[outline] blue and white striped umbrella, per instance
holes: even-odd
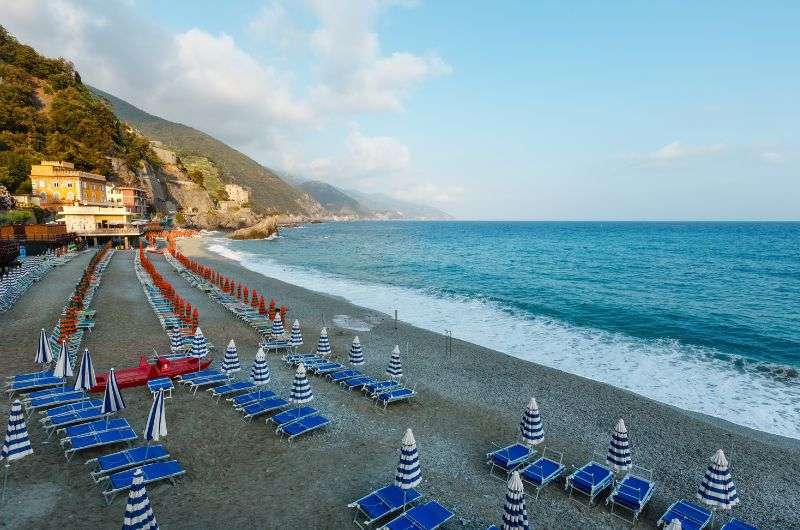
[[[322,328],[318,342],[316,353],[321,356],[325,356],[330,355],[332,351],[329,339],[326,328]]]
[[[16,399],[12,404],[9,416],[6,433],[2,449],[0,449],[0,460],[4,459],[8,462],[20,459],[33,453],[20,400]]]
[[[275,314],[275,317],[272,323],[271,334],[272,337],[277,338],[284,336],[285,331],[282,318],[279,312]]]
[[[532,396],[524,412],[523,417],[520,423],[520,431],[523,442],[530,446],[538,445],[544,441],[544,433],[543,426],[537,402]]]
[[[91,356],[88,349],[85,349],[82,356],[75,382],[74,389],[87,391],[96,385],[96,379]]]
[[[679,518],[673,518],[671,522],[668,525],[664,526],[663,530],[682,530],[682,525]]]
[[[160,389],[154,396],[154,399],[149,413],[147,419],[144,434],[144,439],[148,441],[158,441],[167,435],[167,428],[165,412],[164,390]]]
[[[408,428],[404,435],[400,452],[400,456],[396,471],[395,480],[395,485],[404,490],[415,488],[421,482],[421,472],[419,462],[419,456],[417,447],[412,430]]]
[[[53,370],[53,374],[55,377],[62,378],[72,377],[73,373],[71,364],[69,358],[67,343],[66,341],[62,341],[60,353]]]
[[[713,508],[719,508],[724,510],[728,510],[739,504],[740,500],[730,473],[729,465],[722,449],[719,449],[715,454],[711,464],[707,469],[703,480],[698,490],[697,497],[703,502]]]
[[[303,344],[303,340],[299,320],[296,319],[293,324],[291,330],[290,342],[290,346],[296,348]]]
[[[178,327],[172,327],[170,334],[170,348],[173,353],[177,352],[183,347],[184,343],[184,339]]]
[[[403,370],[400,358],[400,350],[398,345],[396,345],[393,350],[391,354],[390,362],[386,370],[386,374],[390,377],[394,379],[398,379],[403,377]]]
[[[44,329],[40,329],[37,351],[35,357],[35,363],[44,365],[52,362],[53,358],[51,348]]]
[[[297,368],[294,378],[289,400],[290,402],[298,404],[309,402],[313,399],[313,393],[308,379],[306,373],[306,369],[303,363],[300,363]]]
[[[192,344],[191,357],[199,359],[205,357],[208,353],[208,347],[207,340],[204,336],[200,328],[198,327],[195,332]]]
[[[259,385],[264,385],[270,382],[271,377],[265,354],[263,348],[259,347],[253,364],[251,368],[251,379],[254,384]]]
[[[237,372],[241,370],[241,366],[236,346],[234,340],[231,339],[226,349],[221,369],[224,373],[229,374]]]
[[[611,440],[606,458],[607,463],[616,471],[626,470],[631,468],[632,464],[631,454],[627,429],[623,419],[619,419],[612,434]]]
[[[351,365],[356,366],[365,364],[362,346],[359,337],[356,335],[352,342],[350,351],[349,356],[349,361]]]
[[[514,471],[508,481],[504,507],[502,530],[529,530],[529,524],[525,504],[524,487],[518,471]]]
[[[101,413],[104,415],[111,414],[123,410],[126,406],[119,389],[113,367],[109,371],[108,380],[105,389]]]
[[[137,468],[134,472],[133,480],[129,492],[128,501],[125,509],[122,530],[158,530],[159,526],[157,522],[149,501],[143,479],[143,473],[141,468]]]

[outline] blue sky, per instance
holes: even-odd
[[[501,219],[800,219],[800,68],[800,4],[793,2],[522,2],[474,3],[443,1],[290,1],[205,2],[136,0],[119,4],[60,1],[57,8],[33,1],[24,7],[8,3],[8,30],[46,53],[72,58],[87,81],[166,118],[196,126],[234,145],[264,164],[292,174],[434,204],[462,218]],[[36,17],[58,17],[65,34],[36,32]]]

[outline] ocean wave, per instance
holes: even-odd
[[[797,384],[797,372],[794,368],[760,363],[671,339],[648,340],[596,329],[576,327],[550,318],[522,314],[505,308],[496,301],[354,280],[343,276],[282,264],[264,255],[244,252],[231,248],[229,240],[209,239],[208,250],[241,263],[249,270],[309,289],[342,297],[355,304],[387,313],[397,310],[401,320],[435,332],[451,331],[454,337],[500,351],[516,357],[625,389],[676,407],[721,418],[740,425],[771,433],[800,439],[800,389]]]

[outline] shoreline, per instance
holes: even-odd
[[[542,411],[547,445],[565,451],[565,463],[579,465],[587,460],[593,451],[606,451],[612,423],[622,416],[629,426],[634,455],[634,463],[656,471],[657,490],[645,518],[653,523],[671,502],[683,498],[692,498],[713,452],[720,447],[729,453],[735,481],[742,497],[742,507],[733,512],[752,523],[766,527],[775,526],[774,508],[766,508],[770,494],[758,487],[775,471],[762,465],[766,461],[800,464],[800,440],[763,432],[700,413],[684,410],[632,392],[453,338],[453,356],[462,358],[461,367],[441,358],[437,350],[445,341],[444,335],[398,321],[396,336],[389,318],[366,333],[354,333],[327,323],[335,351],[344,352],[353,334],[369,338],[369,350],[375,355],[374,343],[378,342],[387,345],[377,350],[382,357],[388,354],[390,343],[410,341],[414,346],[405,364],[409,385],[414,382],[423,387],[420,401],[428,402],[424,393],[442,385],[449,387],[457,381],[474,392],[443,393],[436,398],[465,399],[468,407],[481,406],[481,419],[492,417],[493,432],[484,432],[472,443],[482,448],[467,457],[477,460],[492,448],[492,442],[503,444],[513,438],[521,408],[530,395],[535,395]],[[307,344],[322,324],[320,315],[346,314],[357,318],[380,313],[332,296],[284,282],[247,269],[236,261],[206,249],[204,238],[180,239],[180,251],[248,283],[268,283],[270,293],[290,307],[289,320],[300,318]],[[422,378],[413,372],[417,361],[425,365]],[[794,482],[792,491],[800,491],[800,484]],[[551,492],[548,501],[562,492]],[[786,510],[787,523],[794,515]]]

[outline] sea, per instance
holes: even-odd
[[[273,240],[233,241],[212,233],[206,237],[207,249],[238,261],[250,270],[313,290],[340,296],[358,305],[387,313],[417,326],[485,346],[513,356],[623,388],[676,407],[713,416],[762,431],[800,439],[800,223],[670,222],[396,222],[332,222],[285,229]]]

